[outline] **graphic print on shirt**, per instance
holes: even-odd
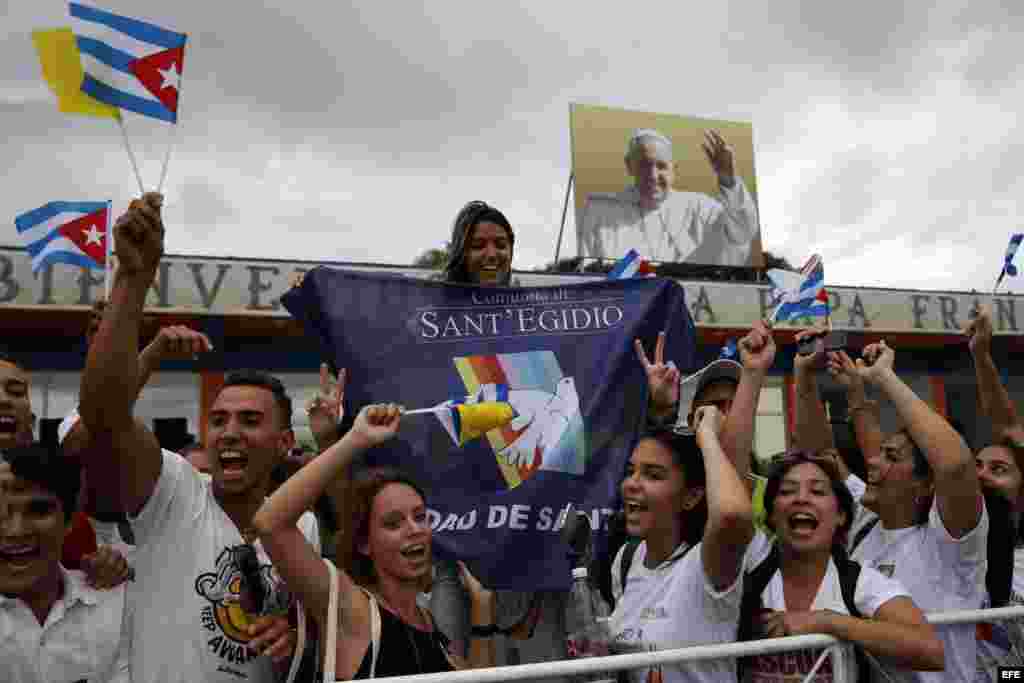
[[[888,578],[893,578],[895,571],[895,563],[885,563],[883,564],[878,564],[874,567],[878,572],[882,574]]]
[[[770,655],[759,655],[750,658],[748,666],[749,676],[747,680],[751,683],[801,683],[811,671],[823,650],[800,650]],[[813,681],[817,683],[831,683],[835,680],[832,657],[828,656],[816,671]]]
[[[260,585],[248,585],[242,570],[242,563],[246,554],[253,552],[251,547],[243,544],[225,548],[219,554],[214,572],[202,573],[195,581],[196,592],[210,603],[202,608],[201,621],[203,628],[211,634],[206,642],[209,651],[228,664],[245,664],[260,655],[247,645],[253,638],[247,631],[252,622],[260,616],[270,614],[286,614],[291,602],[291,596],[285,589],[279,576],[270,564],[259,564],[255,579]],[[262,609],[257,613],[248,612],[243,606],[254,595],[264,596]]]

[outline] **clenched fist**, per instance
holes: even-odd
[[[115,253],[118,259],[118,273],[129,276],[154,274],[164,253],[164,237],[165,231],[161,215],[162,195],[155,193],[147,193],[140,199],[136,199],[131,202],[127,211],[119,217],[114,227],[115,243]]]

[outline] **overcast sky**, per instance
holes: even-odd
[[[374,0],[357,4],[303,0],[260,2],[104,0],[96,5],[189,33],[177,141],[165,189],[168,249],[171,253],[406,263],[447,239],[453,217],[466,201],[480,198],[501,208],[516,227],[516,267],[531,268],[552,261],[570,165],[569,106],[571,102],[753,122],[763,244],[797,264],[816,251],[824,255],[827,284],[991,290],[1010,232],[1022,229],[1024,139],[1016,123],[1024,96],[1020,55],[1024,10],[1019,0],[945,0],[935,3],[863,0],[755,3],[750,1],[617,3],[533,1],[429,2]],[[68,25],[66,2],[4,0],[0,48],[0,148],[5,170],[0,215],[9,216],[6,244],[16,243],[13,216],[51,200],[115,198],[116,207],[138,191],[114,122],[61,115],[42,80],[30,37],[31,29]],[[126,123],[148,187],[156,187],[169,127],[128,114]],[[575,254],[574,217],[570,208],[563,253]],[[1024,293],[1024,275],[1009,287]]]

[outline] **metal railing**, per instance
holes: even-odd
[[[518,665],[511,665],[491,668],[384,678],[376,680],[399,681],[407,683],[498,683],[614,672],[622,670],[644,668],[713,659],[729,659],[764,654],[774,654],[799,650],[828,648],[843,642],[828,635],[803,635],[741,642],[703,645],[678,649]],[[1024,606],[987,609],[953,611],[927,614],[926,618],[932,625],[946,625],[998,621],[1024,617]]]

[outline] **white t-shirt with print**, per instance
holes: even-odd
[[[976,627],[977,645],[978,649],[976,683],[996,682],[997,678],[996,667],[1010,665],[1019,666],[1024,665],[1024,617],[1010,620],[979,623]],[[1015,607],[1024,606],[1024,547],[1017,547],[1014,552],[1014,568],[1011,584],[1011,593],[1007,607]],[[985,606],[989,606],[991,602],[986,598]]]
[[[751,657],[745,671],[743,683],[801,683],[810,672],[824,650],[797,651]],[[909,597],[908,591],[897,581],[888,578],[873,569],[862,567],[854,594],[854,603],[863,617],[871,619],[882,605],[896,597]],[[855,651],[852,645],[839,645],[818,669],[812,681],[816,683],[856,683],[858,674]],[[810,607],[810,611],[829,610],[842,614],[849,614],[842,593],[838,569],[830,558],[824,578]],[[767,584],[762,595],[762,605],[766,609],[786,612],[786,606],[781,571],[776,571]],[[772,548],[772,541],[762,533],[757,533],[748,550],[746,571],[751,571],[766,559]]]
[[[613,593],[616,598],[616,606],[609,623],[613,639],[612,652],[623,653],[672,649],[704,644],[734,642],[737,632],[742,594],[742,570],[732,585],[721,591],[715,590],[705,574],[700,543],[691,548],[679,559],[686,546],[680,546],[667,561],[652,570],[645,567],[646,542],[641,542],[637,548],[628,571],[625,592],[621,591],[621,567],[623,551],[619,551],[612,568]],[[662,666],[657,670],[630,670],[631,680],[637,683],[683,683],[732,683],[736,676],[735,660],[706,660]]]
[[[134,559],[136,581],[131,585],[130,600],[133,613],[132,683],[237,683],[241,682],[270,683],[275,679],[270,660],[247,647],[250,637],[245,633],[246,619],[238,604],[239,571],[233,550],[244,543],[241,533],[217,502],[210,483],[176,453],[164,450],[161,472],[152,494],[132,523],[137,542]],[[269,589],[269,604],[286,605],[290,599],[259,543],[255,544]],[[307,511],[300,520],[298,528],[319,553],[320,539],[315,517]]]
[[[983,511],[978,525],[960,539],[954,539],[942,522],[937,503],[933,504],[926,524],[895,530],[887,530],[878,522],[853,551],[851,559],[896,579],[908,589],[915,604],[924,612],[934,612],[982,608],[985,599],[986,548],[989,525],[987,511]],[[912,679],[920,682],[973,681],[976,668],[976,630],[973,624],[935,627],[945,647],[945,670],[941,672],[912,672]],[[857,525],[870,519],[870,515],[858,515]],[[850,537],[855,537],[859,526],[855,526]]]

